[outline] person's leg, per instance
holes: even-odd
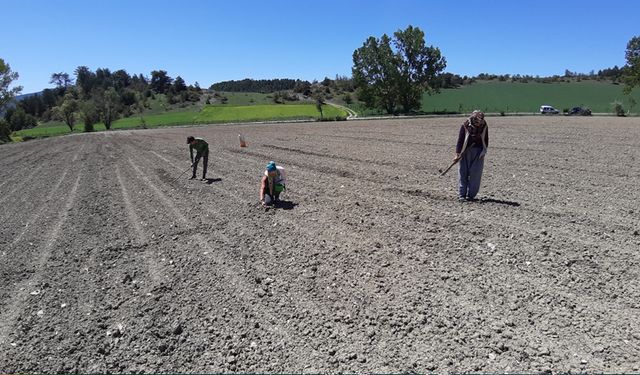
[[[194,179],[196,178],[197,166],[199,162],[200,156],[198,155],[197,154],[195,158],[194,159],[193,168],[192,177],[190,178]]]
[[[468,192],[467,199],[475,199],[479,191],[481,183],[481,179],[483,171],[484,162],[484,158],[480,158],[480,156],[482,149],[478,148],[474,148],[474,159],[470,165],[469,172],[469,177]]]
[[[208,150],[203,156],[203,173],[202,178],[203,180],[206,179],[208,163],[208,157],[209,155]]]
[[[462,158],[459,162],[459,186],[458,195],[459,199],[464,199],[467,197],[468,183],[469,178],[468,177],[468,166],[469,166],[467,158],[470,150],[467,150],[464,154]]]

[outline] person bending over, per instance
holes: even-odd
[[[189,144],[190,156],[192,164],[193,171],[191,179],[195,179],[196,177],[197,168],[200,158],[204,159],[203,160],[203,169],[202,180],[206,180],[207,169],[208,165],[209,147],[207,142],[203,138],[190,136],[187,139],[187,144]],[[194,150],[196,150],[195,160],[194,158]]]

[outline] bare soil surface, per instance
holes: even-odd
[[[490,143],[479,202],[457,202],[457,169],[440,178],[437,171],[450,163],[461,118],[320,123],[217,126],[83,134],[2,146],[0,155],[0,372],[164,373],[271,372],[632,372],[640,372],[640,124],[637,118],[489,117]],[[259,178],[269,159],[287,168],[289,185],[281,208],[265,210],[258,205]],[[186,135],[202,136],[211,144],[209,182],[174,179],[189,166]],[[250,147],[239,148],[238,133],[246,137]]]

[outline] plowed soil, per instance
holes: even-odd
[[[634,372],[640,371],[640,126],[637,118],[489,117],[490,141],[479,202],[457,202],[455,167],[445,178],[437,175],[451,160],[461,118],[219,126],[84,134],[1,146],[0,159],[0,372],[164,373],[273,372]],[[287,168],[289,184],[281,207],[265,210],[258,205],[259,178],[269,159]],[[210,143],[209,182],[188,180],[189,172],[176,179],[189,165],[186,135],[202,136]],[[239,148],[238,133],[246,137],[250,147]]]

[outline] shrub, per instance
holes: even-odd
[[[0,142],[9,142],[11,141],[10,137],[11,131],[9,127],[9,125],[4,119],[0,119]]]
[[[6,114],[5,113],[5,118],[8,122],[9,126],[12,131],[16,131],[24,129],[28,129],[37,126],[37,119],[32,115],[26,113],[21,107],[16,107],[18,108],[8,110]]]
[[[616,100],[612,104],[613,110],[616,115],[620,117],[624,117],[625,116],[625,112],[623,106],[621,102]]]
[[[84,123],[84,132],[94,132],[94,125],[99,119],[99,115],[96,107],[94,103],[90,101],[83,103],[82,108],[82,119]]]

